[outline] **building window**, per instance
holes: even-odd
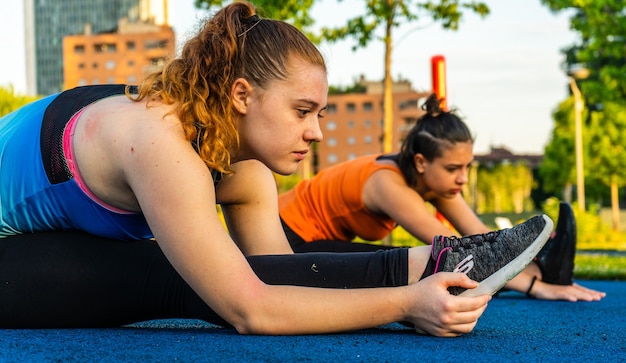
[[[330,147],[332,147],[336,146],[337,142],[336,138],[332,137],[331,137],[327,140],[326,144]]]
[[[355,155],[357,154],[351,153],[348,156],[348,160],[352,160],[356,159],[357,156]]]
[[[84,54],[85,52],[85,46],[83,45],[75,45],[74,48],[74,53],[77,54]]]
[[[365,102],[363,105],[363,111],[366,112],[371,112],[373,108],[372,102]]]
[[[365,128],[371,128],[372,124],[371,120],[368,119],[364,121],[364,124]]]
[[[85,68],[85,64],[82,62],[78,64],[78,69],[83,69]]]
[[[113,77],[108,77],[107,79],[107,83],[110,84],[114,84],[115,82],[115,78]]]
[[[372,136],[368,135],[367,134],[364,138],[364,142],[367,144],[371,144],[373,141],[373,140]]]
[[[356,140],[354,136],[349,136],[347,140],[347,141],[349,145],[354,145],[356,142]]]
[[[135,63],[134,60],[128,60],[127,64],[129,68],[130,67],[134,67]]]
[[[332,131],[336,129],[337,127],[337,125],[335,121],[328,121],[326,124],[326,129],[330,131]]]
[[[105,68],[110,70],[115,68],[115,61],[111,60],[110,60],[105,63]]]
[[[98,67],[98,63],[97,62],[93,62],[92,67],[93,69],[97,69]]]
[[[148,40],[144,43],[144,47],[146,50],[155,49],[162,49],[166,48],[167,44],[167,40],[154,39],[152,40]]]
[[[347,112],[352,113],[354,113],[356,109],[356,107],[354,103],[348,103],[347,106]]]
[[[134,41],[129,41],[127,43],[126,42],[127,50],[131,51],[136,49],[136,45]]]
[[[337,162],[338,158],[336,154],[329,154],[327,158],[327,161],[331,164],[333,164]]]
[[[336,113],[337,111],[337,109],[336,104],[328,104],[326,109],[327,113]]]
[[[127,83],[132,84],[134,84],[137,80],[135,76],[131,75],[132,76],[128,76],[127,81]]]
[[[347,126],[349,127],[347,128],[353,129],[355,126],[355,122],[353,120],[349,120]]]
[[[419,100],[413,99],[409,99],[411,100],[405,100],[400,102],[399,107],[400,110],[403,110],[409,108],[417,108]]]
[[[98,43],[94,45],[94,51],[97,53],[112,53],[116,52],[116,44],[114,43]]]

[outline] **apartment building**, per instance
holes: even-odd
[[[93,34],[90,25],[86,23],[83,34],[64,36],[63,41],[63,83],[65,89],[87,85],[123,83],[128,84],[136,84],[145,78],[145,76],[155,70],[161,69],[167,60],[175,57],[175,35],[171,27],[138,20],[130,21],[126,17],[119,20],[117,28],[112,32]]]
[[[363,91],[359,93],[331,94],[328,98],[328,108],[325,117],[321,119],[320,124],[325,139],[317,145],[314,169],[318,171],[330,166],[365,155],[383,152],[383,86],[382,82],[367,81],[361,77],[359,84]],[[413,89],[410,82],[405,80],[401,80],[393,83],[393,152],[399,151],[402,141],[407,133],[424,112],[420,107],[422,101],[427,98],[430,92],[420,92]]]

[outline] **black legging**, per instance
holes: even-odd
[[[334,240],[322,240],[307,242],[295,232],[281,219],[282,226],[286,236],[294,252],[298,253],[313,252],[373,252],[381,250],[387,250],[399,248],[394,246],[388,246],[373,244],[362,242],[357,242]]]
[[[46,232],[21,235],[0,239],[0,328],[95,327],[110,327],[159,318],[194,318],[221,325],[229,325],[203,302],[176,272],[161,251],[156,242],[149,240],[130,242],[109,240],[80,232]],[[403,249],[366,253],[317,253],[248,257],[248,261],[261,280],[269,284],[276,284],[334,288],[347,288],[399,286],[408,284],[408,251]]]

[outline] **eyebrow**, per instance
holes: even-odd
[[[462,167],[466,166],[468,167],[472,165],[473,161],[471,162],[466,164],[460,163],[450,163],[444,165],[447,167]]]
[[[310,99],[304,98],[300,99],[297,99],[296,101],[310,104],[313,108],[316,108],[320,106],[321,105],[317,102]],[[326,105],[319,110],[321,111],[326,110],[328,106]]]

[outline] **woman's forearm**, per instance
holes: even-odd
[[[281,335],[329,333],[360,329],[370,328],[402,320],[406,317],[407,305],[406,287],[363,289],[330,289],[290,286],[266,285],[250,296],[250,301],[244,302],[245,307],[231,322],[238,332],[244,334],[260,334]]]

